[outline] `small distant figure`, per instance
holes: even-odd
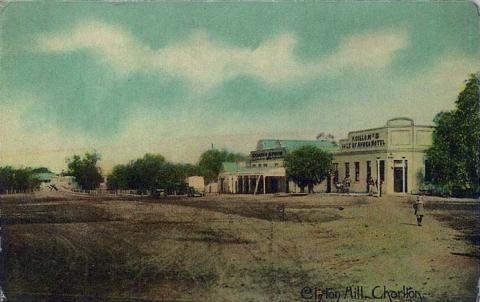
[[[424,206],[423,197],[422,195],[418,195],[415,204],[413,205],[415,212],[415,213],[417,220],[417,224],[418,226],[422,226],[422,221],[424,214]]]
[[[374,195],[378,195],[377,196],[382,192],[380,190],[379,192],[378,179],[373,180],[372,178],[373,186],[373,191]]]
[[[375,182],[374,181],[372,178],[369,178],[367,182],[368,186],[368,192],[371,197],[374,193]]]
[[[281,204],[276,206],[276,211],[277,215],[280,219],[285,220],[286,216],[285,213],[285,205]]]
[[[350,189],[351,180],[349,176],[348,176],[346,177],[345,177],[343,182],[344,184],[344,193],[349,193]]]
[[[336,182],[338,183],[335,183],[336,191],[337,193],[341,193],[343,192],[344,184],[340,182]]]

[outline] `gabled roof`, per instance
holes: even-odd
[[[334,142],[327,140],[289,140],[267,139],[260,139],[257,144],[257,150],[273,149],[280,148],[286,148],[287,152],[291,152],[301,147],[309,145],[310,146],[314,146],[319,148],[325,151],[334,151],[338,149],[338,145]]]

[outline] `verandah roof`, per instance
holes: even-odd
[[[223,167],[222,174],[226,174],[249,175],[254,175],[275,176],[285,176],[285,168],[281,167],[242,167],[236,163],[228,162],[224,162]]]

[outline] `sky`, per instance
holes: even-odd
[[[127,2],[123,3],[89,2],[11,2],[3,5],[0,15],[0,165],[29,166],[46,166],[58,172],[66,168],[66,160],[69,156],[95,150],[101,154],[101,166],[106,172],[115,164],[125,163],[146,153],[160,153],[173,162],[196,162],[200,154],[211,147],[246,153],[254,149],[258,138],[313,139],[322,131],[343,139],[350,131],[383,126],[389,118],[404,116],[413,118],[417,124],[430,124],[438,112],[451,109],[469,74],[480,70],[480,20],[472,3],[459,1],[419,2],[338,2],[223,2]]]

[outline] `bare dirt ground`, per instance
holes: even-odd
[[[210,196],[199,198],[170,198],[158,200],[135,197],[93,197],[60,193],[43,193],[33,195],[1,196],[0,203],[2,224],[3,272],[3,289],[8,301],[311,301],[304,288],[332,288],[342,293],[340,301],[363,301],[368,299],[343,295],[347,287],[363,286],[365,296],[371,296],[373,287],[379,286],[376,296],[383,294],[383,288],[396,291],[411,287],[422,295],[424,301],[473,301],[476,294],[479,253],[478,245],[479,208],[476,203],[432,200],[428,203],[424,226],[416,226],[411,205],[405,197],[384,197],[316,195],[297,197],[251,196]],[[417,296],[417,300],[395,298],[391,301],[421,301]],[[369,301],[390,301],[388,294],[383,298]],[[338,301],[324,297],[322,301]],[[286,206],[283,214],[279,205]]]

